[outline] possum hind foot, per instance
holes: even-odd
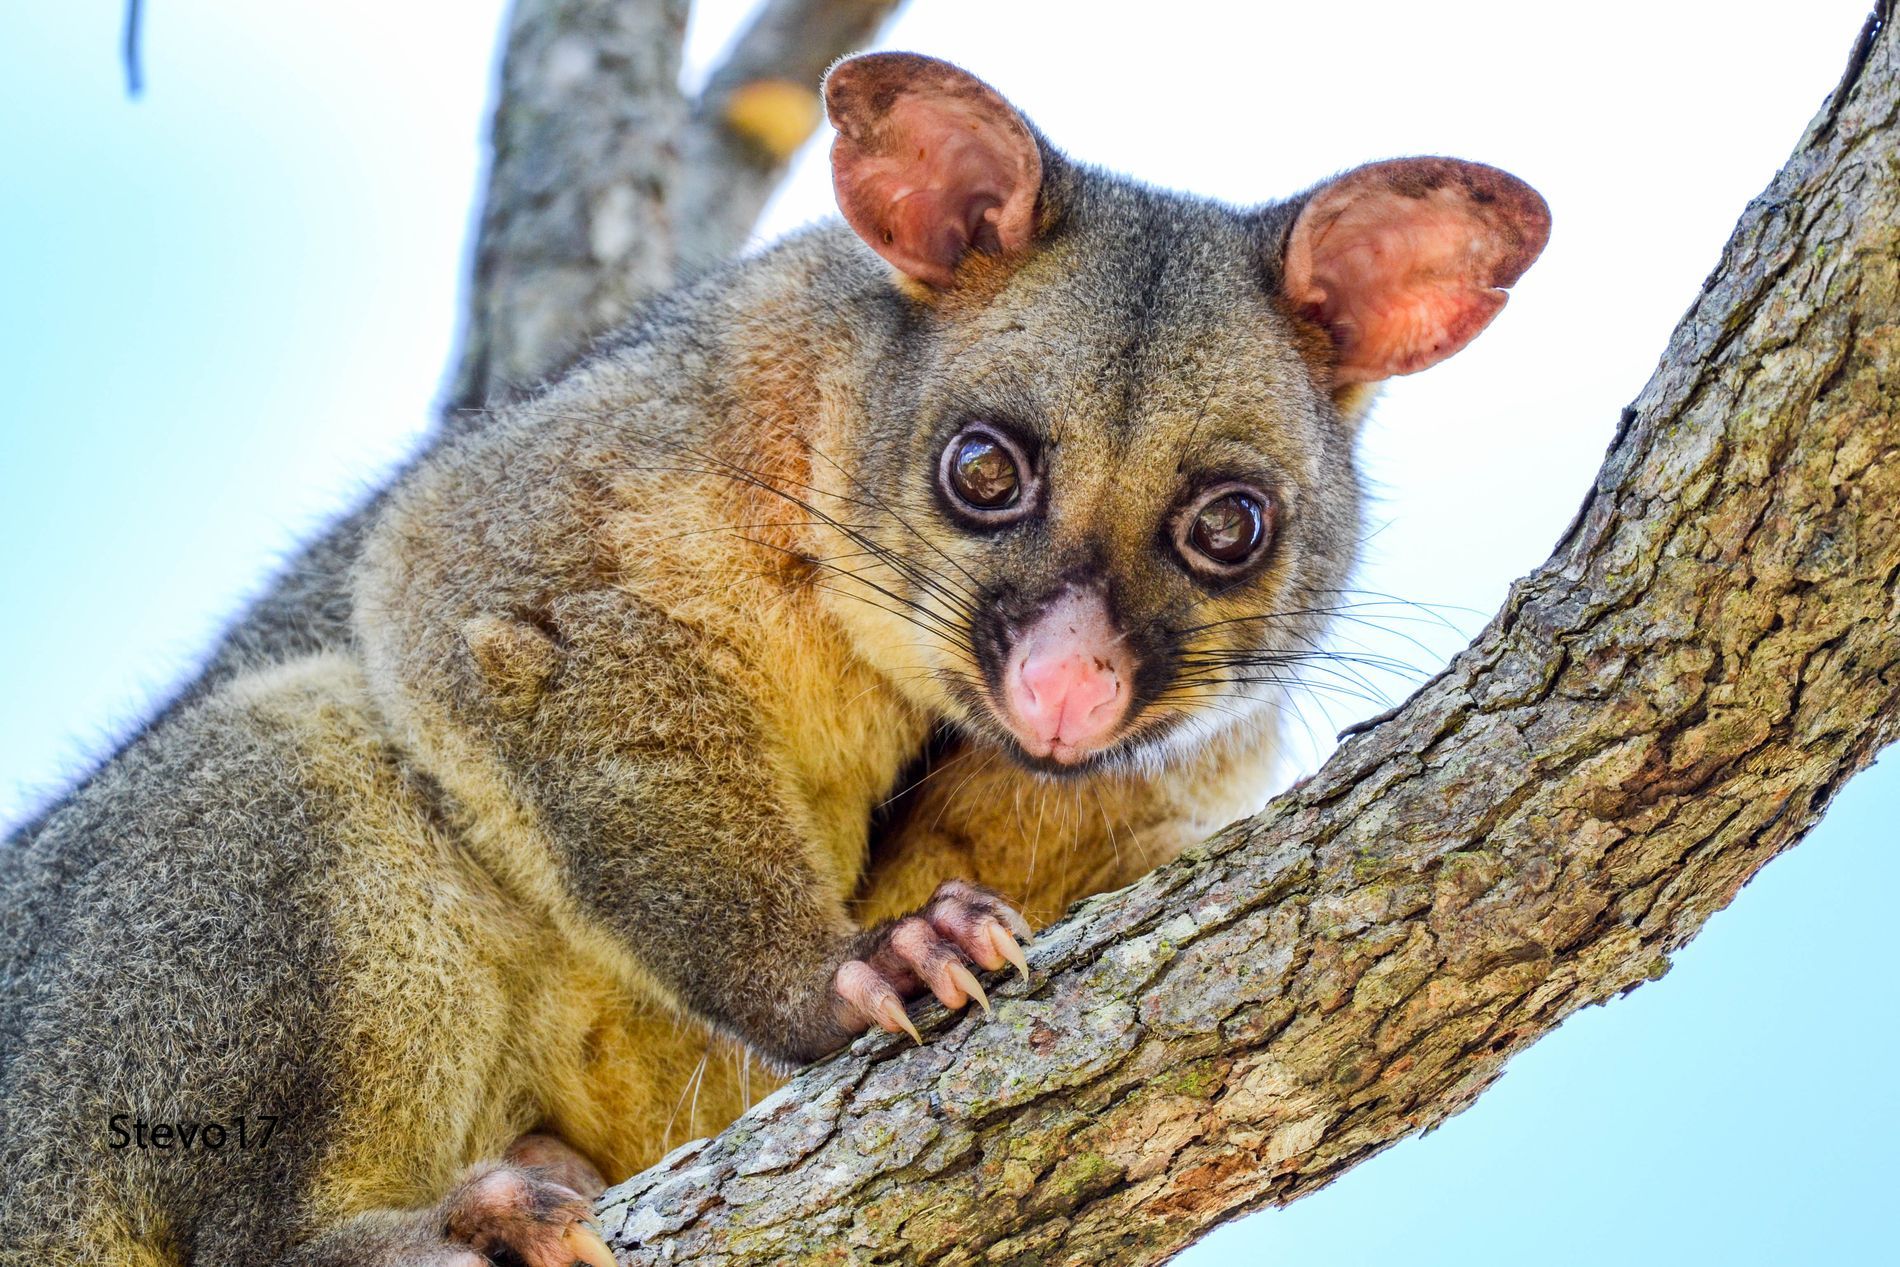
[[[615,1267],[614,1257],[590,1225],[592,1197],[554,1180],[543,1167],[502,1163],[479,1168],[438,1207],[447,1240],[468,1246],[492,1263],[524,1267]],[[516,1144],[518,1150],[525,1141],[549,1138],[529,1136]],[[554,1147],[572,1153],[553,1140]]]
[[[905,1001],[931,992],[947,1009],[960,1009],[973,1000],[988,1014],[988,997],[969,964],[993,971],[1012,964],[1026,980],[1029,973],[1023,947],[1031,939],[1025,919],[994,892],[966,881],[950,880],[940,885],[926,904],[916,912],[867,930],[854,948],[853,956],[837,968],[833,981],[834,1006],[841,1024],[858,1033],[874,1024],[889,1032],[905,1032],[920,1044],[922,1039],[906,1013]]]
[[[597,1199],[607,1187],[606,1180],[591,1162],[557,1136],[542,1132],[531,1132],[520,1137],[505,1151],[504,1160],[511,1165],[534,1170],[542,1176],[570,1189],[590,1201]]]
[[[595,1191],[583,1193],[549,1176],[564,1172],[591,1187],[600,1178],[591,1166],[552,1136],[525,1136],[509,1149],[512,1161],[479,1164],[440,1202],[425,1210],[366,1212],[301,1246],[281,1260],[288,1267],[614,1267],[616,1261],[589,1222]],[[578,1161],[580,1170],[566,1168]]]

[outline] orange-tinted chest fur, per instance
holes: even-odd
[[[857,887],[865,865],[868,827],[873,812],[930,733],[930,719],[905,701],[885,675],[867,663],[827,609],[824,572],[809,563],[796,508],[716,470],[694,477],[689,497],[674,483],[660,495],[644,477],[625,480],[615,493],[616,509],[604,519],[603,539],[621,583],[702,636],[718,653],[720,674],[746,696],[755,711],[756,731],[786,803],[846,895]]]

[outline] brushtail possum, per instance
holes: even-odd
[[[552,388],[421,460],[381,505],[355,564],[350,642],[250,671],[169,714],[0,858],[0,1256],[39,1263],[607,1263],[583,1220],[586,1196],[654,1160],[689,1094],[701,1129],[743,1109],[745,1061],[705,1058],[715,1033],[784,1070],[870,1029],[909,1030],[908,1000],[984,1004],[983,971],[1023,968],[1027,934],[1075,897],[1120,883],[1263,800],[1288,678],[1312,655],[1354,560],[1360,507],[1353,434],[1375,383],[1451,356],[1492,320],[1548,235],[1543,200],[1501,170],[1439,157],[1371,163],[1285,201],[1247,210],[1147,187],[1068,160],[988,85],[944,62],[894,52],[844,60],[825,82],[841,223],[817,227],[661,299]]]

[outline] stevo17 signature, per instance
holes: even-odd
[[[111,1115],[108,1121],[108,1147],[117,1150],[132,1148],[140,1149],[218,1151],[230,1145],[238,1149],[261,1148],[268,1144],[280,1121],[277,1115],[236,1115],[227,1121],[149,1122],[143,1118],[122,1112]]]

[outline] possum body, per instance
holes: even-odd
[[[1019,941],[1078,897],[1122,884],[1265,799],[1288,677],[1312,657],[1349,576],[1360,531],[1353,437],[1373,384],[1455,353],[1495,315],[1549,229],[1538,195],[1495,168],[1438,158],[1372,163],[1280,204],[1245,210],[1144,186],[1067,161],[989,87],[945,63],[902,53],[843,61],[826,83],[842,223],[815,228],[668,296],[543,394],[427,455],[381,504],[355,565],[349,645],[255,670],[170,713],[0,858],[0,1259],[49,1263],[603,1263],[605,1251],[582,1223],[591,1190],[730,1120],[784,1071],[873,1028],[908,1029],[907,1000],[980,1001],[979,972],[1022,962]]]

